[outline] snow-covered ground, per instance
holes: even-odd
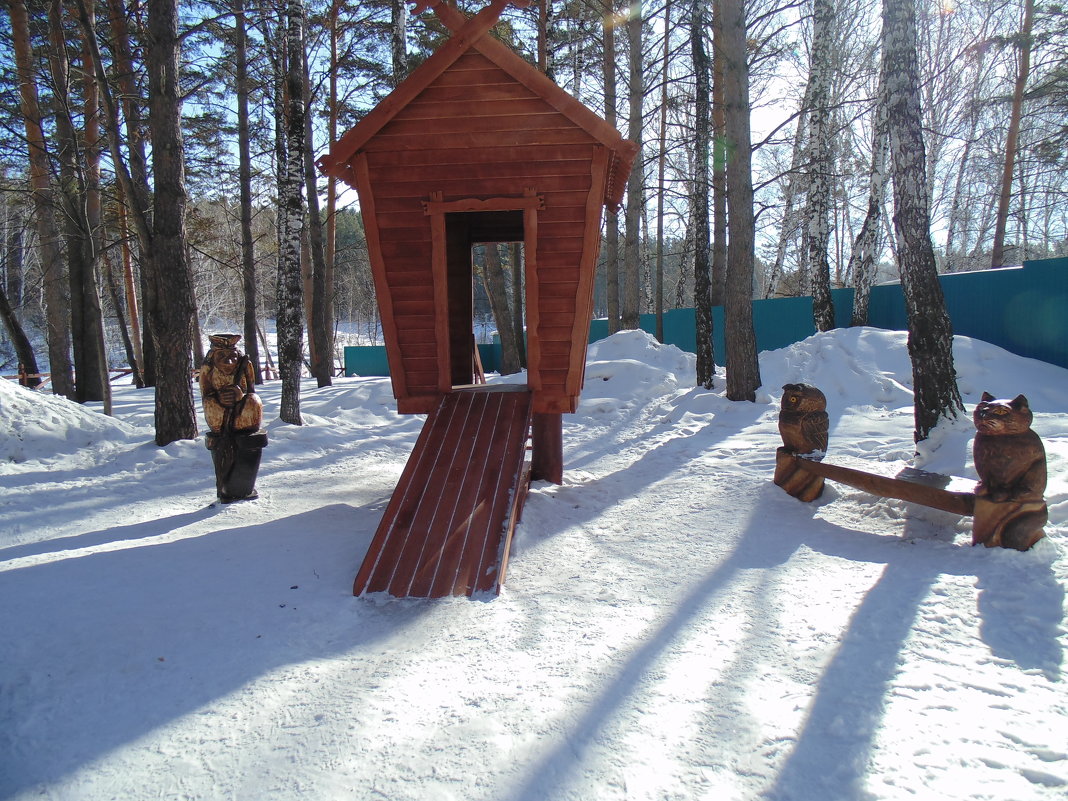
[[[830,484],[819,502],[803,505],[772,484],[780,385],[804,380],[825,390],[831,419],[830,461],[892,470],[913,460],[910,371],[903,333],[852,329],[822,334],[761,358],[764,387],[756,403],[728,402],[721,390],[692,389],[693,357],[629,331],[592,346],[580,413],[565,418],[565,484],[535,484],[516,535],[505,589],[500,596],[433,600],[350,597],[352,579],[420,427],[422,418],[396,416],[388,380],[352,378],[302,392],[303,428],[277,422],[278,383],[262,388],[271,433],[254,502],[213,506],[214,474],[202,440],[152,445],[151,391],[117,390],[115,420],[50,396],[0,384],[0,797],[23,799],[347,799],[513,801],[616,799],[943,799],[1047,800],[1068,798],[1068,701],[1064,673],[1068,514],[1068,372],[959,337],[955,356],[969,412],[985,389],[1000,397],[1027,394],[1049,457],[1049,536],[1028,553],[970,547],[969,520]],[[970,420],[941,426],[916,462],[927,469],[972,477]]]

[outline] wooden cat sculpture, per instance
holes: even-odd
[[[973,527],[973,544],[981,543],[989,547],[999,546],[1026,550],[1044,536],[1043,527],[1047,520],[1047,508],[1043,498],[1047,479],[1046,456],[1040,437],[1030,428],[1033,417],[1026,398],[1022,395],[1011,400],[997,399],[985,392],[974,412],[973,419],[976,429],[973,450],[974,463],[979,480],[975,488],[975,515]]]

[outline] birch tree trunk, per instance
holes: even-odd
[[[288,0],[286,10],[284,112],[284,161],[280,162],[279,197],[279,224],[280,228],[277,289],[277,313],[278,365],[282,383],[279,418],[289,424],[302,425],[300,410],[300,385],[303,345],[300,255],[304,210],[301,194],[305,135],[302,58],[303,42],[303,6],[301,0]]]
[[[808,232],[808,257],[812,278],[812,301],[813,321],[816,331],[827,331],[834,328],[835,318],[831,293],[829,256],[830,224],[829,215],[833,162],[833,145],[830,134],[831,41],[834,12],[831,0],[813,0],[813,28],[811,61],[810,65],[811,105],[808,110],[808,190],[806,216]]]
[[[644,194],[644,167],[642,153],[643,132],[642,103],[644,96],[644,81],[642,51],[643,6],[641,0],[631,0],[626,26],[628,35],[629,91],[628,138],[638,145],[638,153],[634,160],[628,182],[625,227],[623,293],[621,324],[622,329],[638,329],[640,325],[640,304],[641,228]]]
[[[946,311],[930,236],[929,202],[919,92],[919,78],[914,0],[883,0],[883,74],[886,82],[888,126],[895,204],[894,227],[899,246],[899,262],[909,330],[908,347],[913,367],[915,440],[923,441],[942,418],[956,418],[963,409],[953,363],[951,322]]]
[[[752,312],[755,242],[751,156],[750,109],[745,4],[742,0],[723,0],[721,4],[723,28],[722,43],[726,131],[728,204],[728,250],[725,281],[725,330],[727,389],[727,399],[755,401],[756,390],[761,384]]]
[[[659,117],[658,148],[657,208],[656,213],[657,234],[655,264],[655,297],[654,304],[656,319],[656,336],[659,342],[664,342],[664,202],[667,153],[666,147],[667,131],[668,85],[672,2],[667,0],[664,11],[664,39],[661,69],[661,87]]]
[[[537,68],[544,74],[548,74],[548,45],[549,23],[552,13],[551,0],[538,0],[537,6],[538,10],[537,33]]]
[[[409,69],[409,63],[406,38],[408,19],[408,11],[405,0],[391,0],[391,21],[390,32],[392,71],[392,79],[394,88],[407,76]],[[338,3],[336,2],[332,5],[334,15],[335,29],[336,27],[336,10]],[[332,137],[331,142],[336,141]]]
[[[953,197],[949,213],[944,251],[945,255],[944,272],[953,272],[963,269],[963,263],[966,258],[967,232],[963,230],[962,217],[970,216],[963,212],[964,198],[968,184],[968,178],[972,175],[971,166],[973,149],[979,139],[979,122],[983,104],[979,102],[980,88],[984,75],[984,51],[979,48],[975,56],[977,62],[974,68],[974,76],[969,95],[970,99],[965,126],[966,137],[963,149],[957,164],[957,174],[954,184]],[[959,233],[966,239],[958,243],[957,238]]]
[[[869,175],[869,192],[867,209],[861,228],[854,241],[850,258],[849,271],[854,277],[854,296],[851,319],[851,326],[867,325],[871,289],[875,274],[876,260],[880,247],[880,219],[885,198],[885,188],[889,177],[887,167],[888,136],[887,125],[887,101],[884,75],[880,72],[874,115],[871,164]]]
[[[512,297],[513,331],[520,367],[524,369],[527,365],[526,359],[524,313],[525,300],[524,295],[523,272],[523,247],[521,243],[511,243]]]
[[[46,142],[41,122],[41,114],[36,79],[33,70],[28,15],[24,0],[9,0],[8,7],[11,19],[13,42],[19,82],[21,107],[27,142],[31,191],[43,282],[47,335],[47,350],[49,359],[53,393],[74,398],[74,388],[69,321],[69,286],[66,282],[62,266],[58,229],[54,215],[55,200],[49,178],[50,168]]]
[[[766,299],[772,297],[775,293],[785,265],[786,253],[790,244],[796,240],[799,227],[798,213],[794,205],[798,195],[805,191],[805,177],[801,169],[802,161],[807,150],[807,120],[803,111],[811,106],[812,83],[809,81],[802,99],[793,141],[790,169],[784,191],[782,220],[775,258],[766,280],[763,296]]]
[[[698,385],[708,389],[713,387],[715,369],[713,331],[713,311],[711,269],[711,243],[709,223],[709,209],[710,193],[709,171],[711,140],[710,79],[710,63],[705,44],[707,21],[705,0],[692,0],[690,45],[695,81],[694,132],[694,160],[690,222],[694,246],[694,300],[696,319],[697,352],[696,377]]]
[[[488,297],[501,342],[501,356],[500,375],[515,374],[521,370],[512,316],[507,297],[507,285],[497,243],[487,243],[483,246],[485,257],[482,272],[483,285]]]

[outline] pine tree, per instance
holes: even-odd
[[[146,63],[149,79],[149,118],[152,141],[152,165],[154,181],[150,268],[158,297],[167,301],[156,305],[150,321],[155,343],[156,367],[155,442],[160,445],[197,436],[197,427],[191,380],[193,367],[192,348],[195,307],[191,273],[187,256],[185,164],[181,120],[182,92],[179,77],[180,47],[177,0],[154,0],[148,8]]]
[[[697,385],[712,389],[715,370],[713,335],[713,314],[711,268],[711,244],[709,214],[710,194],[711,103],[710,98],[711,68],[705,44],[707,22],[705,0],[694,0],[691,10],[691,32],[690,47],[694,70],[695,90],[694,117],[694,174],[692,184],[691,217],[690,225],[694,243],[694,285],[697,344]]]
[[[53,393],[74,398],[74,390],[69,321],[69,290],[62,269],[58,228],[54,214],[55,203],[49,178],[50,168],[36,79],[32,65],[32,47],[27,9],[24,0],[8,0],[19,83],[21,106],[25,129],[28,152],[30,183],[40,260],[43,272],[47,331],[47,345]]]
[[[761,383],[752,312],[755,234],[751,157],[750,112],[745,3],[741,0],[725,0],[721,3],[722,19],[722,45],[726,130],[728,204],[728,250],[725,283],[725,318],[724,322],[728,400],[753,400]]]

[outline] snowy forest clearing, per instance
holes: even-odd
[[[969,412],[985,389],[998,397],[1028,396],[1049,460],[1047,537],[1028,553],[971,548],[969,520],[831,485],[815,504],[801,504],[773,485],[780,385],[805,380],[827,393],[834,460],[905,465],[913,454],[911,372],[903,333],[849,328],[761,355],[764,386],[755,405],[693,387],[693,356],[628,331],[591,346],[580,412],[565,417],[565,484],[535,484],[514,539],[507,583],[501,596],[435,601],[350,597],[352,579],[423,420],[396,415],[388,380],[352,378],[302,390],[303,428],[277,422],[278,382],[262,388],[270,434],[254,502],[213,507],[214,473],[202,440],[152,445],[152,391],[118,390],[115,421],[68,402],[0,382],[0,598],[4,611],[0,632],[0,795],[6,798],[367,799],[723,799],[1061,799],[1068,787],[1068,698],[1063,677],[1065,587],[1068,582],[1068,371],[958,337],[954,357]],[[923,446],[917,467],[972,477],[970,420],[941,426]]]

